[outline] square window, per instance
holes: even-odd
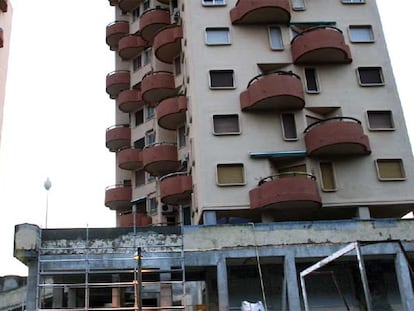
[[[269,26],[269,35],[270,45],[272,50],[283,50],[283,44],[281,28],[277,26]]]
[[[137,126],[141,125],[144,121],[144,116],[143,109],[141,109],[139,110],[134,113],[135,119],[135,126]]]
[[[202,0],[203,7],[204,6],[221,6],[226,4],[225,0]]]
[[[394,123],[391,111],[387,110],[388,111],[367,111],[368,123],[370,131],[371,130],[392,130],[396,127],[394,127]]]
[[[373,30],[371,25],[362,25],[360,26],[349,26],[349,29],[350,41],[355,43],[374,42],[374,37]]]
[[[305,0],[291,0],[292,4],[292,9],[298,11],[304,10],[306,9],[305,4]]]
[[[231,115],[214,115],[213,118],[213,133],[216,135],[221,135],[240,134],[239,117],[236,113]]]
[[[305,68],[305,74],[306,88],[306,92],[309,93],[320,93],[318,80],[316,69],[314,68]]]
[[[133,70],[135,71],[142,67],[142,58],[140,54],[138,57],[137,55],[137,57],[133,59]]]
[[[377,172],[379,180],[385,181],[390,180],[388,181],[397,180],[403,180],[406,178],[405,171],[403,165],[403,163],[401,159],[378,159],[377,158],[376,163]]]
[[[233,164],[218,164],[217,167],[217,184],[221,186],[245,185],[244,170],[243,164],[231,163]]]
[[[295,121],[295,117],[293,113],[285,113],[281,114],[281,121],[282,125],[283,137],[286,140],[296,140],[297,138],[297,134]]]
[[[205,36],[206,44],[209,45],[226,45],[230,44],[230,33],[229,28],[206,28],[205,32]]]
[[[329,162],[322,162],[320,163],[321,181],[321,186],[323,191],[335,191],[336,189],[335,173],[334,172],[333,163]]]
[[[234,71],[232,70],[210,70],[210,88],[226,88],[224,89],[234,88]]]
[[[361,86],[379,86],[384,85],[384,81],[381,67],[360,67],[357,69],[359,82]]]
[[[178,147],[181,148],[186,146],[186,130],[185,126],[181,126],[183,127],[178,128],[177,132],[178,140]]]
[[[143,170],[137,170],[139,171],[135,171],[135,187],[137,187],[141,186],[145,184],[145,171]]]

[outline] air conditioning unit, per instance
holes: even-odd
[[[161,210],[162,214],[170,214],[174,212],[174,210],[173,206],[164,204],[163,206],[162,204]]]

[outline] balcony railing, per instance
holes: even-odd
[[[187,96],[178,96],[162,100],[159,104],[156,109],[156,113],[157,119],[159,126],[165,129],[170,130],[175,130],[184,123],[186,119],[186,115],[188,100]]]
[[[246,91],[241,93],[240,98],[241,109],[244,111],[259,110],[284,110],[301,109],[305,106],[303,87],[299,76],[291,72],[281,71],[275,71],[268,74],[258,75],[249,81]]]
[[[352,62],[351,52],[349,46],[345,44],[344,36],[341,30],[335,27],[329,26],[319,26],[310,28],[295,36],[291,42],[291,49],[293,61],[296,64],[305,64],[309,63],[313,64],[334,63],[348,63]]]
[[[130,185],[121,184],[117,184],[112,186],[107,187],[105,191],[105,205],[112,210],[116,210],[119,211],[128,209],[132,206],[131,202],[132,196],[132,189]]]
[[[363,155],[367,155],[371,153],[371,151],[368,136],[364,134],[363,129],[359,120],[351,117],[334,117],[329,119],[320,120],[308,126],[305,130],[305,141],[307,152],[309,156],[328,156]]]
[[[315,176],[304,172],[287,172],[266,177],[259,181],[258,186],[249,192],[251,209],[265,209],[269,211],[275,210],[283,216],[282,218],[299,218],[303,215],[307,215],[312,212],[321,207],[321,200]]]
[[[139,23],[141,35],[146,41],[151,42],[153,41],[156,34],[162,28],[171,24],[170,13],[168,9],[158,8],[154,8],[146,11],[141,15]]]
[[[290,5],[289,0],[263,0],[259,1],[255,0],[238,0],[234,8],[230,12],[230,17],[233,24],[285,24],[289,23],[291,15],[290,12]]]
[[[165,175],[160,178],[160,191],[161,201],[165,204],[174,205],[178,205],[188,203],[191,199],[191,194],[193,189],[192,182],[192,176],[187,174],[186,172],[177,172]]]
[[[117,50],[118,48],[118,44],[121,38],[129,34],[129,22],[125,21],[116,21],[111,23],[106,27],[106,42],[109,46],[111,50]]]
[[[149,173],[154,176],[162,176],[177,171],[180,165],[180,161],[178,160],[177,147],[175,143],[162,142],[158,142],[145,146],[143,150],[143,157],[142,155],[144,169]]]

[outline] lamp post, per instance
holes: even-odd
[[[52,184],[49,178],[47,178],[44,183],[44,187],[46,191],[46,204],[45,227],[47,230],[48,216],[48,193],[52,185]]]

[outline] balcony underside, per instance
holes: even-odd
[[[141,17],[140,20],[140,29],[141,35],[145,40],[149,42],[153,42],[155,36],[158,31],[164,27],[171,24],[170,15],[169,10],[155,9],[146,11]]]
[[[117,155],[117,160],[119,168],[126,170],[136,170],[142,168],[143,165],[142,160],[142,151],[139,149],[128,148],[130,149],[124,149],[118,152]]]
[[[152,103],[156,103],[161,101],[164,99],[177,95],[177,91],[175,87],[174,74],[167,72],[155,72],[148,75],[142,80],[141,84],[142,98],[147,102]]]
[[[230,12],[230,17],[233,24],[287,24],[290,20],[291,15],[290,12],[290,5],[288,0],[264,0],[260,1],[252,0],[240,0],[238,4]]]
[[[143,163],[145,171],[149,173],[154,176],[162,176],[177,171],[180,165],[177,154],[177,147],[172,145],[159,145],[143,149]]]
[[[133,112],[143,107],[145,103],[142,98],[141,93],[139,90],[132,89],[134,90],[125,90],[120,93],[119,94],[116,100],[118,107],[122,112],[129,113]]]
[[[141,36],[137,35],[129,35],[120,39],[118,45],[118,49],[120,57],[124,60],[130,60],[136,57],[142,53],[148,46],[148,43]]]
[[[172,63],[174,59],[178,56],[181,51],[181,40],[183,36],[182,26],[177,27],[165,28],[158,32],[155,37],[153,47],[155,52],[155,56],[161,61],[167,63]]]
[[[363,130],[361,125],[357,123],[338,121],[329,121],[312,128],[305,134],[305,141],[307,152],[309,156],[340,156],[363,155],[367,155],[371,153],[371,151],[368,136],[363,133]]]
[[[105,206],[111,209],[112,210],[122,211],[123,210],[127,210],[131,208],[132,191],[131,187],[125,187],[127,186],[123,187],[119,187],[113,188],[106,190],[105,195]]]
[[[171,130],[175,130],[184,124],[186,119],[187,104],[188,100],[186,96],[175,97],[166,99],[160,102],[160,103],[157,107],[156,113],[159,126],[165,129]]]
[[[321,207],[321,197],[320,197],[316,181],[308,178],[290,177],[286,177],[266,182],[249,192],[251,209],[259,209],[276,210],[282,214],[286,215],[299,213],[297,211],[309,212],[313,212]]]
[[[120,92],[121,92],[130,88],[130,73],[128,72],[122,71],[120,72],[114,72],[110,74],[106,77],[106,91],[109,95],[111,99],[116,99]]]
[[[192,187],[192,176],[178,175],[177,176],[173,176],[165,179],[160,182],[160,187],[161,199],[162,203],[172,205],[176,205],[188,203],[191,199]]]
[[[121,38],[129,34],[129,23],[124,21],[117,21],[107,26],[106,31],[106,42],[113,51],[118,49],[118,44]]]
[[[139,6],[142,2],[144,0],[119,0],[118,2],[118,6],[121,10],[125,12],[129,12],[133,10]]]
[[[124,147],[130,146],[131,142],[131,129],[128,127],[117,127],[107,130],[106,135],[106,147],[111,151],[115,151],[120,149]]]
[[[300,80],[289,75],[268,75],[255,82],[247,88],[247,90],[241,93],[240,98],[241,108],[243,111],[262,110],[287,110],[302,109],[305,105],[303,88]]]
[[[331,47],[327,47],[323,48],[320,48],[305,52],[293,60],[295,64],[318,64],[325,63],[329,64],[340,63],[350,63],[352,60],[347,52],[343,49]]]

